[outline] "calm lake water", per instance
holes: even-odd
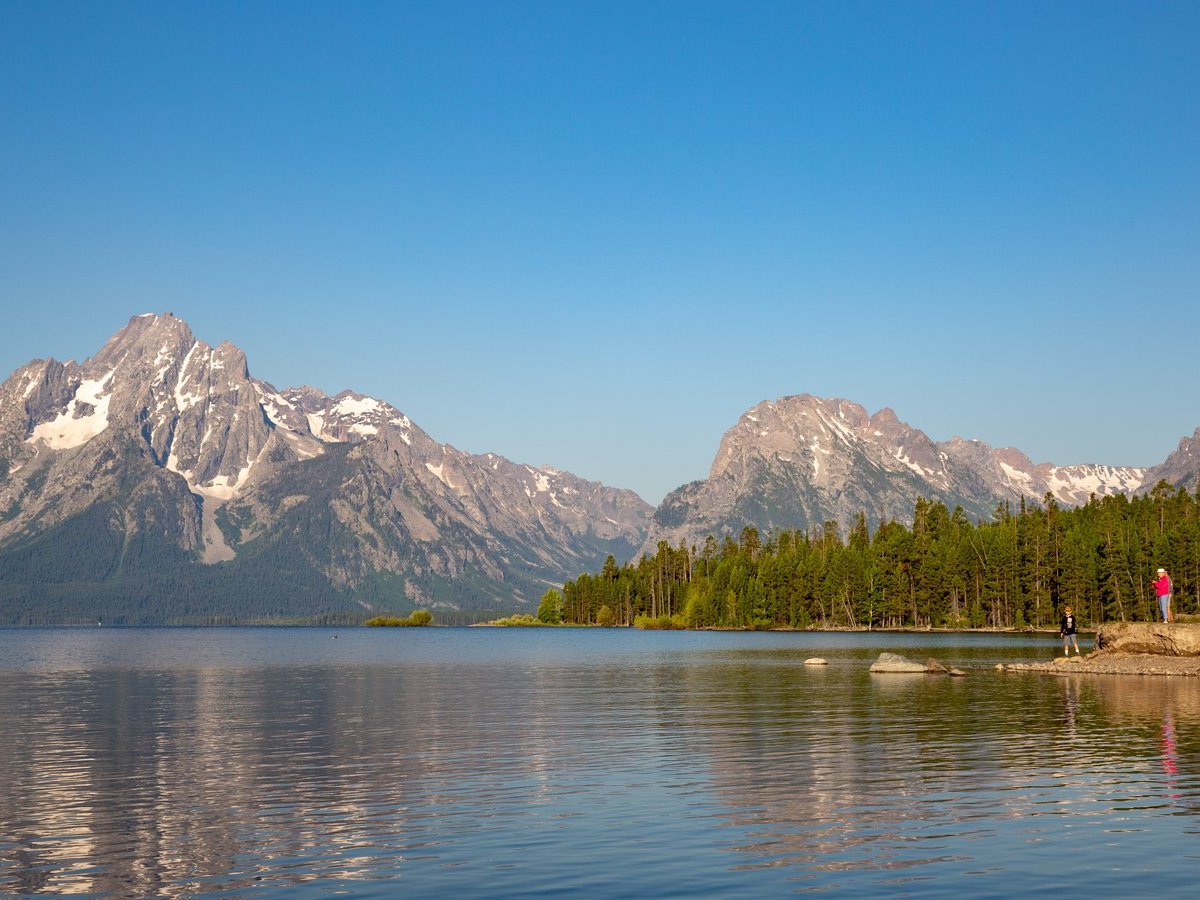
[[[605,897],[834,895],[996,897],[1065,892],[1106,896],[1195,896],[1200,872],[1200,679],[994,673],[995,662],[1053,658],[1058,643],[1051,637],[875,634],[657,633],[593,629],[0,629],[0,893],[122,895],[531,897],[576,893]],[[868,674],[868,666],[883,649],[967,668],[968,678]],[[830,661],[825,669],[801,665],[814,654]]]

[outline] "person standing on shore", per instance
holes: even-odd
[[[1069,645],[1073,644],[1077,655],[1082,655],[1078,645],[1076,634],[1077,630],[1077,621],[1071,606],[1067,605],[1063,609],[1060,625],[1060,633],[1063,640],[1064,656],[1069,656]]]
[[[1170,578],[1165,568],[1158,568],[1157,577],[1153,584],[1163,622],[1171,622],[1172,618],[1170,606],[1172,588]]]

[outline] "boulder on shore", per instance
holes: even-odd
[[[1096,650],[1103,653],[1146,654],[1162,656],[1200,656],[1200,624],[1186,623],[1134,623],[1118,622],[1103,624],[1098,628],[1096,638]]]

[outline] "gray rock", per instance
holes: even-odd
[[[824,666],[828,665],[827,660],[819,657],[812,657],[814,658],[809,658],[804,661],[804,666]]]
[[[876,661],[870,666],[870,672],[875,673],[924,673],[928,670],[924,664],[914,662],[898,654],[887,652],[882,652]]]

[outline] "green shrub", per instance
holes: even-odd
[[[635,627],[644,630],[684,630],[686,626],[682,616],[673,617],[668,615],[662,615],[655,617],[644,615],[637,615],[634,622]]]
[[[405,618],[390,616],[376,616],[366,621],[364,625],[371,626],[398,627],[417,627],[429,625],[432,621],[432,614],[427,610],[416,610],[409,617]]]
[[[487,624],[500,626],[519,627],[542,626],[545,624],[530,614],[515,614],[511,616],[493,621]]]

